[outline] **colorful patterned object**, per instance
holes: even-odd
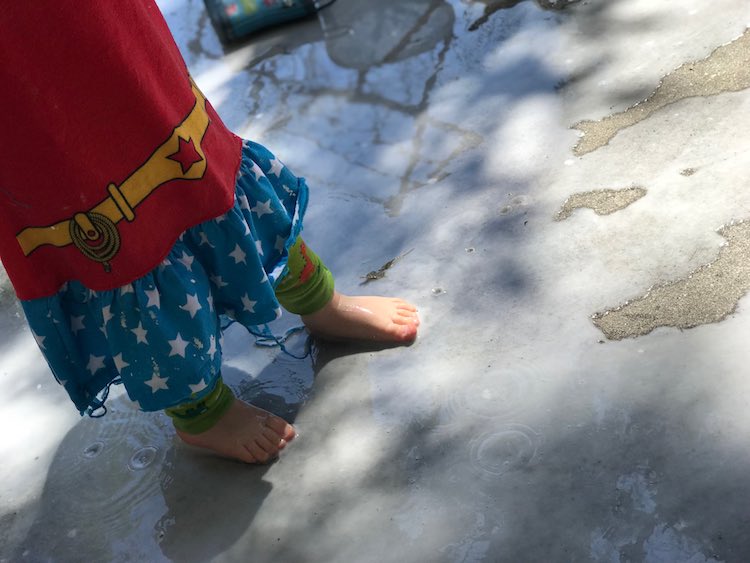
[[[226,44],[235,42],[263,29],[312,15],[318,10],[315,0],[204,0],[210,18],[222,42]]]

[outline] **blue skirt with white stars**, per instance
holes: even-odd
[[[200,399],[211,390],[220,373],[222,315],[231,318],[257,334],[257,327],[278,318],[282,312],[273,290],[285,272],[289,249],[300,233],[308,196],[307,185],[261,145],[244,140],[233,206],[226,214],[186,230],[175,244],[164,261],[150,273],[118,289],[95,292],[72,280],[53,296],[21,302],[31,329],[53,373],[82,414],[101,415],[110,385],[122,382],[129,396],[143,411],[155,411]]]

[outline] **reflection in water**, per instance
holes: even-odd
[[[321,13],[321,20],[326,36],[326,46],[331,60],[343,67],[365,71],[377,65],[405,60],[431,50],[444,41],[450,41],[455,17],[453,8],[444,0],[382,0],[378,3],[355,1],[339,2]],[[328,30],[347,29],[347,33],[332,33]]]
[[[485,10],[483,15],[469,26],[469,31],[474,31],[486,23],[495,12],[511,8],[519,4],[525,0],[477,0],[486,5]],[[539,7],[545,10],[561,10],[565,8],[569,5],[577,2],[580,0],[535,0]],[[472,2],[475,0],[468,0]]]
[[[472,1],[460,0],[346,0],[322,10],[314,21],[259,35],[225,57],[229,67],[245,69],[222,81],[221,73],[207,72],[206,81],[221,85],[214,100],[222,114],[230,113],[229,126],[272,147],[284,147],[282,156],[296,153],[297,162],[288,162],[294,167],[311,154],[316,164],[299,170],[309,175],[315,186],[331,189],[333,197],[361,200],[381,205],[391,217],[400,214],[404,199],[415,191],[441,182],[460,169],[460,164],[482,144],[491,123],[502,123],[503,115],[487,116],[487,121],[468,123],[456,106],[477,104],[486,98],[505,95],[516,98],[533,90],[551,92],[547,83],[551,70],[529,54],[528,61],[516,61],[512,52],[506,62],[497,57],[505,41],[512,40],[527,20],[544,17],[530,9],[494,16],[481,34],[469,33],[466,28]],[[201,69],[218,44],[202,14],[192,13],[188,33],[179,46],[189,54],[189,63]],[[575,0],[539,0],[532,5],[546,10],[562,8]],[[515,2],[485,2],[485,17]]]
[[[444,0],[421,1],[379,2],[339,2],[321,13],[321,22],[326,33],[325,44],[313,43],[301,46],[292,53],[264,60],[248,69],[251,84],[246,113],[256,117],[251,124],[254,128],[263,123],[266,135],[291,135],[298,144],[303,142],[353,177],[344,179],[348,189],[361,183],[362,175],[369,177],[387,193],[359,193],[354,196],[383,205],[390,215],[398,215],[404,197],[415,190],[438,182],[447,176],[450,163],[463,153],[482,143],[482,136],[460,126],[432,116],[427,111],[429,99],[454,38],[453,29],[456,17],[454,8]],[[376,12],[378,17],[367,17],[367,12]]]

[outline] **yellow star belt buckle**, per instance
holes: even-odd
[[[107,186],[108,196],[89,210],[75,213],[73,217],[45,227],[26,227],[16,237],[26,257],[38,248],[47,245],[62,247],[72,244],[87,258],[102,263],[106,272],[111,272],[111,261],[120,249],[122,241],[116,224],[122,220],[133,222],[136,216],[135,208],[162,184],[177,179],[199,179],[204,176],[207,164],[204,151],[201,145],[210,122],[206,109],[205,98],[191,79],[191,87],[196,99],[195,104],[184,120],[175,128],[169,138],[153,151],[150,157],[119,186],[112,183]]]

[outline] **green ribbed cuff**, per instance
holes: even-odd
[[[165,409],[165,413],[172,419],[175,428],[188,434],[198,434],[206,431],[213,427],[218,421],[230,408],[234,400],[234,394],[219,376],[214,388],[210,393],[200,400]]]
[[[294,245],[290,247],[287,266],[287,272],[275,289],[276,296],[279,302],[286,310],[299,315],[308,315],[319,311],[332,299],[334,291],[334,280],[331,273],[318,256],[305,245],[301,238],[298,238]]]

